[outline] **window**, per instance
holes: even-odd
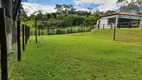
[[[115,24],[116,22],[116,18],[109,18],[108,21],[108,25]]]

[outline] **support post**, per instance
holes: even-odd
[[[118,24],[119,30],[121,26],[120,25],[120,21]]]
[[[116,28],[118,28],[119,18],[119,16],[117,16],[116,19],[116,25],[115,23]]]
[[[117,40],[116,39],[116,24],[114,27],[114,30],[113,41]]]
[[[139,28],[141,28],[141,19],[139,23]]]
[[[104,29],[104,23],[103,25],[103,31]]]
[[[112,22],[110,28],[111,30],[112,28]]]
[[[6,40],[7,42],[6,37],[6,35],[5,26],[6,28],[5,23],[5,10],[2,8],[0,8],[0,19],[1,17],[0,22],[0,36],[1,50],[1,80],[8,80],[8,72],[7,65],[8,67],[7,62],[7,45]]]
[[[25,50],[25,25],[22,25],[22,48],[24,52]]]
[[[25,43],[27,46],[27,42],[28,34],[28,27],[26,25],[24,31],[25,29]]]
[[[129,23],[129,29],[131,29],[131,20]]]
[[[37,20],[35,20],[35,40],[37,44]]]
[[[17,42],[18,54],[18,61],[22,60],[21,59],[21,47],[20,34],[20,9],[19,11],[17,24]]]

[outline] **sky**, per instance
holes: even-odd
[[[116,5],[117,0],[29,0],[29,2],[24,2],[22,3],[24,8],[28,15],[29,16],[33,13],[39,10],[42,10],[44,14],[45,13],[49,13],[56,12],[55,8],[54,10],[56,4],[71,4],[78,10],[87,10],[88,6],[89,8],[93,8],[94,12],[97,8],[98,9],[101,11],[105,11],[104,12],[108,10],[114,10],[118,9],[117,3]]]

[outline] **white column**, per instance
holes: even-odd
[[[116,18],[116,25],[115,23],[117,29],[118,25],[118,21],[119,15],[117,15]]]

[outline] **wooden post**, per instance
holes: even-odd
[[[22,25],[22,48],[24,52],[25,50],[25,25]]]
[[[37,20],[35,20],[35,40],[37,44]]]
[[[116,24],[114,27],[114,32],[113,39],[115,42],[116,36]]]
[[[76,34],[78,31],[78,27],[76,27]]]
[[[118,27],[120,30],[121,26],[121,20],[122,19],[118,18]]]
[[[5,10],[2,8],[0,8],[0,19],[1,17],[0,22],[0,36],[1,50],[1,80],[8,80],[8,75],[7,62],[7,44],[6,40],[7,42],[6,37],[5,24]]]
[[[120,22],[118,24],[120,30],[121,25],[120,27]]]
[[[141,28],[141,19],[139,22],[139,28]]]
[[[19,11],[17,24],[17,43],[18,55],[18,61],[22,60],[21,59],[21,47],[20,34],[20,9]]]
[[[28,28],[29,27],[25,26],[25,43],[27,46],[27,42],[28,34]]]
[[[112,28],[112,22],[110,28],[111,30]]]
[[[103,31],[104,29],[104,23],[103,25]]]
[[[41,34],[41,31],[39,27],[38,28],[38,36],[42,35]]]
[[[131,20],[129,23],[129,29],[131,29]]]

